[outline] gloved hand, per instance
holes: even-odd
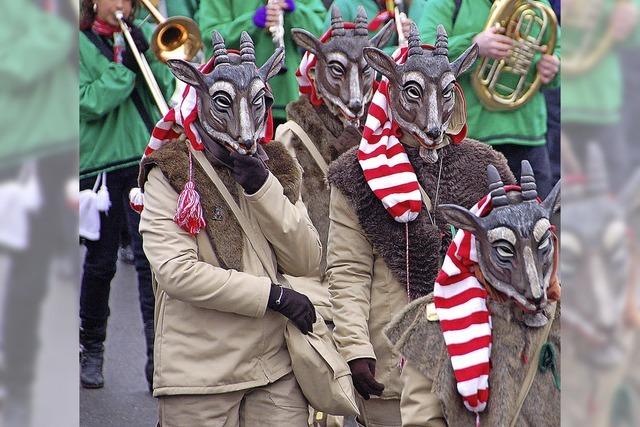
[[[268,177],[269,172],[264,162],[260,159],[254,156],[240,154],[234,151],[230,154],[230,158],[233,163],[232,172],[233,177],[243,188],[245,192],[249,195],[256,193],[264,184]]]
[[[346,126],[341,135],[337,137],[334,143],[334,147],[339,155],[347,151],[354,146],[359,145],[361,140],[362,136],[360,132],[356,127],[352,126]]]
[[[140,28],[132,25],[129,23],[130,32],[133,40],[136,47],[142,56],[149,49],[149,45],[144,34]],[[138,70],[138,65],[130,46],[127,46],[122,55],[122,64],[131,70],[135,72]]]
[[[293,322],[300,330],[304,335],[313,330],[313,325],[316,320],[315,308],[309,299],[304,295],[292,289],[283,287],[272,283],[267,307],[282,314]]]
[[[376,360],[369,358],[361,358],[359,359],[355,359],[349,362],[352,375],[352,379],[355,387],[358,392],[365,400],[369,400],[370,395],[380,396],[384,390],[385,386],[375,380],[375,368]]]

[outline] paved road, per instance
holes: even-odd
[[[137,281],[134,266],[118,263],[117,273],[112,283],[110,302],[111,313],[108,326],[104,367],[105,385],[104,389],[94,390],[80,389],[80,426],[85,427],[154,427],[157,420],[157,401],[149,395],[144,374],[144,367],[146,360],[142,321],[138,302]]]

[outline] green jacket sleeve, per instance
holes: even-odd
[[[455,59],[467,49],[472,43],[474,37],[479,33],[475,32],[471,32],[460,34],[456,34],[453,27],[453,22],[454,2],[451,0],[429,0],[426,12],[422,14],[422,19],[416,23],[421,32],[422,43],[435,44],[436,33],[436,29],[439,24],[443,25],[448,34],[449,58]]]
[[[209,58],[212,54],[212,48],[211,33],[215,30],[219,31],[224,39],[227,46],[239,46],[239,41],[242,31],[247,31],[255,41],[255,35],[264,30],[255,26],[253,22],[254,11],[250,11],[237,16],[233,16],[231,4],[231,0],[202,0],[200,5],[199,18],[199,25],[203,38],[203,42],[205,46],[205,56]]]
[[[81,120],[95,120],[100,118],[115,109],[129,97],[134,87],[136,75],[125,66],[107,60],[84,34],[80,34],[80,71],[79,106]]]
[[[289,28],[303,28],[317,36],[323,35],[324,22],[327,12],[321,0],[295,0],[296,9],[291,13],[289,13],[285,20],[289,20]]]

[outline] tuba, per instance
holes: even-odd
[[[564,27],[578,32],[576,45],[563,51],[562,72],[568,75],[577,75],[585,73],[602,60],[605,54],[609,52],[614,43],[613,27],[609,25],[610,13],[606,13],[606,0],[589,0],[586,4],[576,1],[568,2],[565,15]],[[630,1],[628,0],[616,0],[615,4]]]
[[[508,57],[500,60],[484,57],[471,77],[472,85],[481,103],[489,110],[500,111],[517,109],[533,97],[541,85],[541,79],[535,69],[531,70],[535,55],[546,47],[546,54],[552,54],[556,43],[557,35],[557,19],[551,7],[539,1],[531,0],[498,0],[493,3],[485,29],[495,26],[505,29],[504,34],[513,40],[513,46]],[[532,83],[528,83],[529,75],[533,71],[536,75]]]

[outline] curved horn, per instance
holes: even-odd
[[[410,32],[407,40],[408,42],[408,50],[407,57],[414,55],[422,55],[423,51],[421,46],[421,42],[418,29],[415,23],[411,23]]]
[[[243,31],[240,38],[240,54],[242,63],[250,63],[255,64],[255,50],[253,41],[247,32]]]
[[[334,5],[331,10],[331,23],[332,37],[336,37],[345,36],[346,34],[342,17],[340,11],[338,7]]]
[[[509,204],[505,189],[499,173],[495,166],[490,163],[487,167],[487,179],[489,187],[489,191],[491,195],[493,208],[505,206]]]
[[[364,6],[358,6],[357,16],[355,20],[355,29],[354,34],[357,36],[362,36],[367,37],[369,36],[368,27],[368,18]]]
[[[439,24],[437,27],[437,32],[435,48],[433,55],[441,55],[448,56],[448,36],[446,31],[443,25]]]
[[[521,174],[520,183],[523,201],[535,201],[537,197],[537,186],[534,173],[532,168],[528,160],[522,160],[521,165]]]
[[[212,36],[213,53],[214,61],[215,65],[225,64],[229,64],[230,62],[224,42],[224,40],[221,35],[218,31],[213,31]]]

